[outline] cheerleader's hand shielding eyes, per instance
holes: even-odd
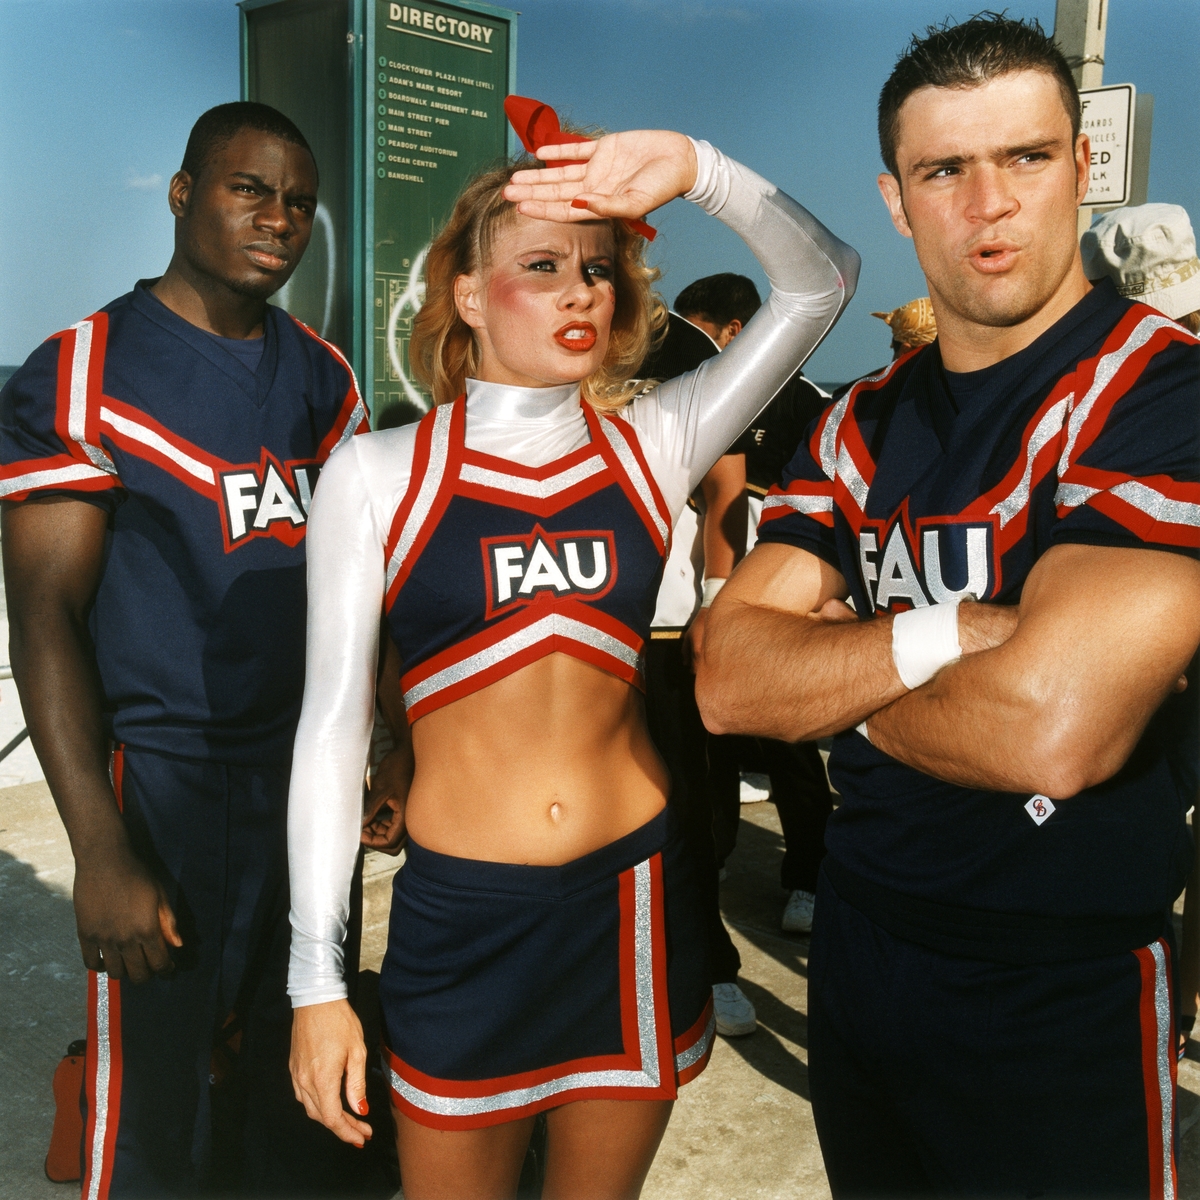
[[[697,156],[688,137],[670,131],[633,131],[607,135],[596,141],[541,147],[537,153],[548,167],[516,172],[504,190],[504,198],[516,204],[518,211],[529,217],[565,222],[601,218],[637,219],[690,190],[696,182]],[[575,161],[577,165],[553,166],[558,159]]]

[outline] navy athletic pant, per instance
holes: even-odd
[[[289,939],[286,858],[287,768],[240,768],[128,749],[114,753],[113,778],[133,848],[164,882],[183,940],[173,976],[136,984],[89,972],[83,1200],[185,1196],[214,1189],[237,1195],[337,1195],[355,1175],[354,1151],[307,1117],[292,1092],[287,1066],[292,1011],[285,991]]]
[[[1175,1197],[1174,1142],[1175,1063],[1170,949],[1165,938],[1129,953],[1047,966],[1013,966],[954,957],[893,937],[840,898],[822,872],[809,965],[809,1062],[814,1116],[833,1196],[872,1198],[924,1195],[1023,1197]]]
[[[646,647],[645,665],[647,721],[649,732],[671,775],[669,803],[678,820],[698,884],[709,953],[713,984],[737,981],[741,958],[722,920],[719,906],[718,863],[714,838],[715,784],[710,768],[710,747],[717,739],[703,727],[694,696],[694,675],[683,661],[678,637],[651,640]],[[724,780],[737,804],[736,767],[731,781]]]

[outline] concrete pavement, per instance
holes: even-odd
[[[758,1009],[759,1029],[746,1039],[719,1039],[708,1071],[683,1091],[644,1192],[646,1200],[817,1200],[828,1196],[808,1100],[806,1060],[807,939],[780,934],[779,920],[785,895],[777,885],[783,841],[773,805],[744,805],[740,838],[722,894],[723,909],[743,958],[742,985]],[[0,790],[0,1139],[0,1195],[8,1200],[65,1200],[78,1194],[77,1185],[48,1183],[41,1170],[53,1117],[50,1078],[69,1041],[84,1036],[84,971],[79,959],[70,900],[73,860],[45,785],[35,783]],[[1181,1197],[1200,1197],[1200,1048],[1194,1041],[1180,1071]],[[363,969],[379,969],[386,933],[386,913],[395,861],[373,854],[365,866]]]

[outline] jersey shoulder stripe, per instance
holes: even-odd
[[[341,350],[333,344],[320,337],[313,329],[292,315],[291,320],[307,335],[326,350],[346,372],[348,381],[347,391],[338,417],[318,448],[318,461],[323,462],[337,449],[346,443],[352,436],[369,431],[368,416],[353,369]]]
[[[120,486],[114,462],[100,444],[99,415],[108,327],[108,314],[100,311],[45,340],[58,343],[53,429],[62,453],[0,465],[0,498],[16,501],[26,499],[32,491],[66,486],[76,490],[96,491]]]

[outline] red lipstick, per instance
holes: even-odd
[[[598,336],[595,326],[589,322],[583,321],[569,322],[553,334],[555,342],[569,350],[583,352],[593,350]]]

